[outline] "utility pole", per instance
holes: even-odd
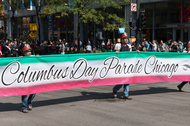
[[[141,39],[140,36],[141,31],[140,24],[140,0],[136,0],[137,2],[137,16],[136,20],[137,24],[136,35],[137,40],[136,38],[136,45],[138,51],[139,49],[139,44]]]

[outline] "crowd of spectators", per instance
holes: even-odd
[[[153,42],[149,41],[148,41],[144,38],[142,43],[140,44],[139,45],[139,49],[142,51],[146,51],[161,52],[185,52],[186,50],[186,45],[180,40],[176,41],[172,41],[172,39],[170,39],[166,42],[165,42],[162,40],[159,41],[159,42],[155,40],[151,41]]]
[[[61,40],[61,39],[56,41],[50,40],[52,41],[42,41],[41,44],[37,44],[39,43],[34,41],[33,42],[27,43],[31,46],[33,55],[38,54],[42,55],[61,54],[65,54],[84,53],[90,53],[107,52],[111,52],[115,51],[114,48],[116,44],[117,43],[115,39],[111,40],[109,38],[107,42],[103,41],[99,42],[99,43],[95,48],[93,45],[88,38],[88,42],[85,46],[81,39],[78,43],[76,39],[74,39],[72,43],[68,43],[65,39]],[[171,39],[166,42],[162,40],[158,41],[154,40],[152,42],[148,41],[144,38],[142,42],[139,45],[139,50],[142,51],[162,52],[184,52],[186,49],[184,43],[179,40],[180,41],[172,41]],[[0,57],[15,57],[22,56],[22,49],[26,43],[25,41],[23,42],[18,39],[10,40],[6,39],[8,40],[1,40],[0,43]],[[131,51],[135,51],[137,47],[136,46],[134,41],[133,43],[129,37],[129,44],[131,48]]]

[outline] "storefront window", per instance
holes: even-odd
[[[52,32],[51,30],[53,25],[54,27],[54,40],[63,39],[68,39],[69,44],[70,42],[71,44],[74,38],[74,18],[73,14],[70,14],[67,18],[66,16],[62,17],[61,14],[57,13],[59,14],[55,14],[54,17],[54,24],[49,26],[49,31],[48,38],[49,40],[52,39]],[[68,35],[68,38],[67,37]]]
[[[146,5],[142,5],[142,9],[145,9],[146,19],[146,28],[150,28],[151,27],[152,29],[153,25],[153,10],[154,4],[144,4]]]
[[[166,3],[158,3],[157,5],[156,3],[155,16],[155,27],[166,27],[167,19],[167,8],[168,10],[167,5]]]
[[[157,41],[163,40],[165,43],[167,40],[167,29],[156,29],[155,32],[155,36],[156,40],[159,40]]]
[[[181,21],[181,1],[177,2],[169,2],[168,5],[167,9],[168,13],[168,17],[167,20],[168,18],[168,23],[180,23]]]

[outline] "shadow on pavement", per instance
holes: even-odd
[[[110,89],[110,93],[106,93],[90,92],[81,92],[82,96],[69,97],[65,98],[51,99],[50,100],[36,101],[33,102],[33,106],[34,108],[37,107],[52,105],[67,103],[81,101],[94,99],[94,101],[104,99],[109,102],[110,99],[113,102],[122,101],[124,100],[112,100],[114,99],[112,95],[112,89]],[[130,91],[130,95],[132,96],[137,95],[143,95],[154,94],[161,93],[176,92],[176,93],[180,91],[173,89],[169,89],[165,87],[161,87],[157,88],[153,87],[149,87],[149,89],[145,90]],[[21,103],[16,103],[18,104],[12,103],[1,103],[0,101],[0,112],[7,111],[21,111],[19,110],[21,107]],[[123,88],[119,90],[118,95],[119,97],[122,96],[122,92]],[[38,95],[35,96],[38,97]]]

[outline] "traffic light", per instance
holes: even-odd
[[[136,30],[136,20],[131,21],[133,22],[129,22],[129,26],[131,30]]]
[[[141,28],[147,27],[146,26],[146,17],[145,13],[141,13]]]

